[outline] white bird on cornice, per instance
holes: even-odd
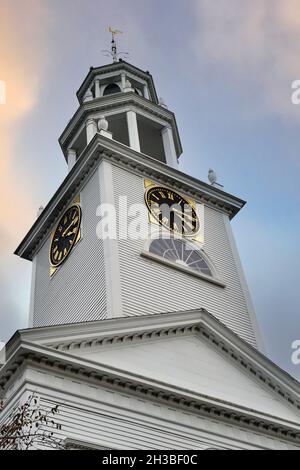
[[[39,217],[39,215],[43,212],[44,208],[42,205],[41,205],[37,211],[37,217]]]
[[[211,184],[215,184],[217,180],[217,176],[214,170],[210,168],[208,172],[208,180],[209,180]]]
[[[161,97],[159,97],[158,104],[163,107],[167,108],[167,106],[163,98]]]

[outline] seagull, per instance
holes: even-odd
[[[213,184],[216,183],[217,179],[217,176],[213,169],[210,168],[208,172],[208,179],[212,185]]]
[[[39,215],[43,212],[44,208],[42,205],[41,205],[37,211],[37,217],[39,217]]]
[[[165,103],[163,98],[161,96],[158,101],[159,105],[163,107],[167,108],[167,105]]]

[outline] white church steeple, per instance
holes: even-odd
[[[158,97],[151,74],[119,59],[110,64],[90,69],[77,93],[79,106],[60,137],[59,141],[70,170],[65,180],[16,251],[18,255],[33,261],[30,325],[39,326],[131,316],[147,315],[188,309],[205,308],[255,347],[260,347],[260,338],[253,308],[229,222],[243,206],[244,201],[183,173],[178,170],[178,159],[182,151],[175,116]],[[116,235],[108,239],[102,239],[97,228],[103,215],[101,208],[107,204],[112,206],[116,216]],[[127,231],[137,205],[143,209],[140,225],[143,236],[132,238],[120,225],[126,219]],[[169,214],[158,209],[160,204],[168,208],[176,206]]]

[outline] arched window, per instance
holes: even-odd
[[[119,86],[117,84],[113,83],[108,85],[107,85],[105,89],[104,88],[103,96],[104,96],[121,92],[121,90]]]
[[[149,246],[149,253],[150,253],[167,261],[172,262],[181,266],[195,271],[211,277],[213,276],[212,271],[202,251],[192,243],[190,243],[183,239],[179,238],[158,238],[153,240],[152,240]]]

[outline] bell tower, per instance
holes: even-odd
[[[131,148],[177,169],[178,159],[182,151],[179,135],[174,114],[168,110],[165,104],[158,100],[153,80],[149,72],[145,72],[121,60],[120,60],[109,65],[95,68],[91,68],[83,83],[77,92],[77,96],[80,105],[78,111],[71,120],[59,140],[62,149],[70,169],[71,169],[79,156],[90,142],[98,131],[105,130],[99,122],[105,116],[106,123],[103,127],[108,127],[110,134],[101,134]]]

